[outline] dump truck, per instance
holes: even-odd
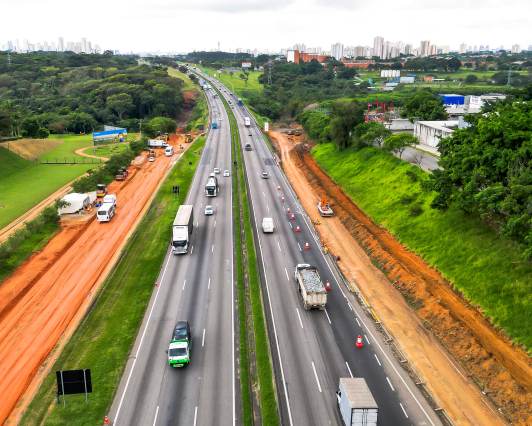
[[[179,208],[173,223],[171,244],[173,254],[182,254],[187,253],[189,249],[190,235],[192,234],[193,226],[193,205],[181,205]]]
[[[105,185],[103,184],[98,184],[97,187],[96,193],[97,197],[104,197],[107,193],[107,189]]]
[[[324,217],[332,217],[333,215],[333,211],[330,207],[329,203],[327,199],[322,199],[318,204],[318,210],[321,216]]]
[[[177,322],[172,334],[172,338],[170,342],[168,351],[167,352],[169,365],[173,367],[183,367],[189,364],[190,360],[190,353],[192,342],[192,330],[187,320],[182,320]]]
[[[317,268],[308,264],[299,264],[294,267],[294,273],[295,279],[299,286],[299,290],[301,293],[305,310],[309,310],[313,308],[317,308],[324,311],[327,300],[327,291],[319,275]]]
[[[378,416],[378,407],[364,378],[340,378],[339,389],[336,393],[339,410],[345,426],[377,426]]]
[[[186,141],[184,142],[189,143],[191,143],[193,140],[193,138],[191,134],[189,133],[187,133],[186,136]]]

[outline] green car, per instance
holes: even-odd
[[[175,367],[183,367],[190,363],[191,337],[192,331],[187,320],[182,321],[178,321],[172,335],[172,339],[169,346],[169,350],[167,352],[169,365]]]

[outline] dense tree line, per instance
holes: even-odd
[[[87,133],[102,129],[104,124],[122,126],[132,131],[138,131],[140,119],[148,121],[153,117],[162,116],[173,118],[180,112],[180,106],[183,100],[181,89],[184,83],[181,79],[170,77],[165,68],[140,65],[133,58],[122,58],[109,55],[63,55],[34,53],[22,55],[12,54],[12,66],[7,65],[6,55],[0,54],[0,131],[4,137],[19,136],[43,137],[47,131],[51,133]]]
[[[438,148],[441,154],[439,163],[440,169],[434,171],[424,186],[438,193],[431,204],[433,208],[444,210],[453,205],[467,212],[480,214],[498,227],[503,235],[516,243],[528,259],[532,259],[532,167],[532,84],[520,91],[516,90],[504,101],[489,105],[483,110],[483,114],[473,114],[466,117],[470,127],[455,131],[450,137],[441,140]]]

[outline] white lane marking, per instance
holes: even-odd
[[[299,311],[299,310],[297,307],[296,309],[298,316],[301,327],[303,330],[303,326],[301,318]]]
[[[353,309],[350,303],[348,301],[348,306],[351,311],[353,311]]]
[[[216,225],[216,221],[215,219],[214,228]]]
[[[202,202],[200,206],[201,208],[202,206]]]
[[[202,346],[203,347],[204,346],[205,336],[205,328],[203,331]]]
[[[393,392],[394,391],[395,391],[393,387],[391,382],[387,376],[386,378]]]
[[[197,418],[197,405],[195,408],[194,424],[194,426],[196,426]]]
[[[380,367],[381,365],[382,367],[382,365],[378,358],[376,354],[374,354],[375,357]]]
[[[368,338],[367,335],[364,335],[365,338],[368,344],[372,344],[371,343]]]
[[[300,242],[297,243],[300,251],[302,251],[301,247],[299,243]]]
[[[191,255],[193,251],[193,245],[191,248]]]
[[[329,324],[332,324],[329,316],[326,309],[325,310],[325,311]]]
[[[120,401],[114,421],[115,426],[118,422],[118,419],[122,404],[130,382],[136,363],[139,354],[143,343],[146,332],[156,303],[157,298],[163,283],[165,274],[170,260],[172,256],[171,254],[168,259],[161,278],[160,283],[157,288],[158,289],[146,323],[137,351],[134,358],[133,364],[131,369],[122,395]]]
[[[289,275],[286,268],[285,267],[285,271],[287,278],[287,279],[290,283]]]
[[[263,195],[265,198],[265,193],[263,191]]]
[[[408,416],[406,412],[406,411],[401,403],[398,404],[401,406],[401,407],[406,417],[407,419],[408,417]]]
[[[361,327],[361,325],[358,319],[358,318],[355,317],[356,320],[359,326]]]
[[[186,278],[184,281],[183,290],[185,289],[186,282]]]
[[[278,247],[281,252],[281,250],[280,243],[278,241]]]
[[[352,379],[353,377],[353,375],[349,366],[346,360],[346,365],[348,369],[349,373],[351,377]]]
[[[159,406],[157,406],[154,420],[153,425],[154,426],[155,426],[158,414],[159,408]]]
[[[312,363],[312,364],[315,376],[317,383],[320,393],[322,392],[321,386],[318,378],[315,366],[313,362]]]
[[[197,227],[199,227],[199,221],[197,221]]]
[[[208,289],[210,289],[210,286],[211,280],[209,277],[208,285]]]
[[[270,210],[268,204],[267,206],[268,212]]]
[[[214,245],[212,245],[212,251],[211,252],[215,251],[214,250]]]

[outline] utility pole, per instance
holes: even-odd
[[[510,84],[511,74],[512,67],[510,66],[508,72],[508,76],[507,85],[509,88]]]
[[[268,62],[268,85],[272,85],[272,69],[273,61],[270,59]]]

